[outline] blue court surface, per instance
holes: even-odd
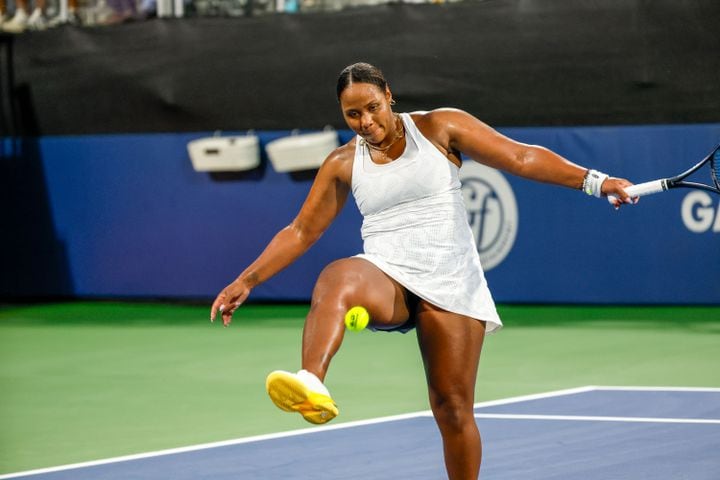
[[[603,387],[582,387],[573,389],[476,404],[476,417],[484,442],[483,464],[481,474],[482,480],[604,480],[619,479],[720,480],[720,388]],[[343,423],[274,434],[0,476],[0,478],[31,478],[35,480],[76,480],[293,479],[434,480],[445,478],[440,437],[431,415],[428,411],[367,421]]]

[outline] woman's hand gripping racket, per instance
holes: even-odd
[[[631,198],[643,196],[660,192],[675,188],[695,188],[720,194],[720,145],[719,145],[701,161],[686,171],[676,176],[637,184],[625,188],[625,191]],[[709,163],[712,185],[689,181],[685,181],[686,178],[700,169]],[[620,199],[610,194],[607,198],[610,203],[617,205]]]

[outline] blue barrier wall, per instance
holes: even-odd
[[[203,132],[192,134],[115,135],[40,138],[35,145],[24,145],[23,158],[3,161],[38,163],[32,169],[22,165],[12,168],[14,182],[26,175],[36,176],[11,202],[14,235],[4,235],[0,243],[6,256],[0,296],[38,296],[210,298],[254,259],[275,232],[290,222],[310,188],[311,178],[275,172],[264,157],[261,169],[239,175],[213,175],[193,171],[185,146],[191,140],[211,135]],[[639,205],[615,212],[606,201],[585,196],[580,192],[530,182],[505,175],[518,208],[514,232],[503,239],[503,222],[493,224],[494,232],[480,232],[489,249],[494,241],[511,242],[505,257],[486,273],[492,290],[499,302],[662,303],[720,303],[720,197],[676,191],[644,198]],[[500,131],[520,141],[547,146],[574,161],[638,182],[679,172],[708,152],[720,139],[720,124],[679,126],[650,126],[579,128],[507,128]],[[351,200],[342,214],[315,246],[295,264],[253,292],[252,300],[308,300],[316,276],[329,261],[361,251],[360,216]],[[32,212],[26,216],[21,212],[25,203],[45,203],[34,210],[47,213],[49,225],[38,227]],[[262,145],[289,132],[259,132]],[[487,211],[506,214],[508,206],[497,205]],[[350,138],[350,132],[341,132],[341,142]]]

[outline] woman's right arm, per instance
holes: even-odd
[[[296,218],[286,227],[277,233],[257,259],[250,265],[231,283],[220,292],[212,305],[210,318],[212,322],[221,311],[224,326],[229,325],[233,313],[246,299],[253,288],[267,280],[288,266],[303,254],[316,242],[337,216],[344,205],[349,193],[352,158],[349,146],[344,146],[331,154],[324,162],[318,172],[308,195]]]

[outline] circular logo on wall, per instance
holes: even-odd
[[[518,225],[518,212],[515,196],[509,183],[501,173],[491,168],[473,161],[465,161],[459,174],[462,186],[462,192],[469,221],[477,247],[482,265],[486,271],[492,269],[503,261],[512,249],[516,237]]]

